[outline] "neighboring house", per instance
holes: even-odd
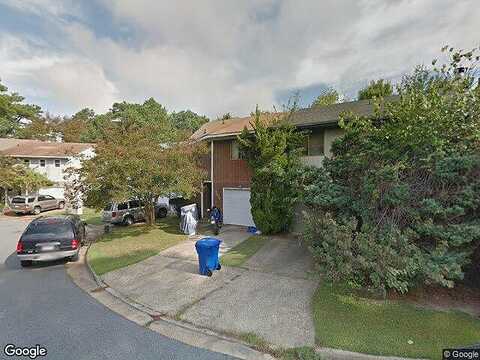
[[[56,198],[64,198],[65,180],[65,170],[69,167],[76,167],[80,166],[80,157],[91,157],[94,153],[94,144],[84,143],[71,143],[49,142],[37,140],[12,139],[8,138],[0,138],[0,155],[12,157],[17,159],[32,169],[46,176],[53,184],[53,186],[39,189],[38,193],[42,195],[50,195]]]
[[[209,143],[209,158],[204,165],[208,171],[208,179],[203,183],[200,203],[202,216],[206,216],[206,211],[213,205],[221,208],[223,212],[224,223],[248,226],[254,225],[250,209],[250,184],[252,172],[243,158],[236,139],[244,128],[252,130],[250,117],[211,121],[205,124],[191,136],[194,141],[204,141]],[[292,123],[300,129],[310,131],[306,146],[306,154],[301,160],[306,164],[320,167],[325,156],[331,156],[330,152],[333,141],[342,134],[342,130],[337,126],[341,113],[350,112],[363,116],[371,116],[375,113],[371,100],[361,100],[314,108],[298,110],[293,117]]]

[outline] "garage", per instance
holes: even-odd
[[[50,187],[46,188],[42,188],[38,190],[39,195],[48,195],[52,196],[57,199],[63,199],[64,197],[64,193],[65,189],[62,187]]]
[[[230,224],[248,226],[254,226],[254,224],[251,213],[250,198],[250,189],[238,188],[223,188],[223,216],[225,224]]]

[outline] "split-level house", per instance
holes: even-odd
[[[254,225],[250,209],[250,185],[252,173],[242,155],[237,141],[237,137],[245,127],[251,131],[252,117],[243,117],[212,121],[205,124],[191,136],[193,140],[207,142],[209,147],[208,159],[205,163],[209,178],[202,184],[202,190],[200,202],[202,215],[206,217],[206,210],[213,205],[222,209],[225,224],[232,224],[248,226]],[[302,161],[306,164],[317,166],[322,166],[323,159],[331,155],[331,147],[334,140],[343,134],[338,125],[341,114],[351,112],[361,116],[372,116],[374,112],[373,100],[361,100],[314,108],[302,109],[296,112],[291,121],[297,128],[309,131],[305,152]]]
[[[46,176],[53,184],[52,186],[39,189],[38,193],[41,195],[50,195],[56,198],[63,198],[65,186],[65,170],[69,167],[76,167],[80,166],[80,161],[82,157],[89,157],[94,155],[94,144],[84,143],[66,143],[6,138],[0,138],[0,155],[5,156],[12,157],[23,163],[35,171]]]

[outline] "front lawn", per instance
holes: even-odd
[[[226,253],[221,257],[221,264],[229,266],[241,266],[262,247],[268,241],[268,237],[263,236],[254,235],[234,247]]]
[[[96,210],[92,208],[88,208],[84,207],[83,210],[83,214],[79,215],[83,221],[84,221],[88,224],[95,225],[102,225],[102,222],[101,211]],[[41,216],[68,215],[67,209],[55,209],[57,210],[52,210],[46,211],[41,213]]]
[[[325,284],[319,287],[314,296],[313,303],[313,315],[316,331],[316,343],[321,346],[379,355],[391,355],[407,357],[436,359],[441,358],[441,350],[446,348],[467,346],[480,343],[480,321],[464,313],[436,311],[418,308],[404,302],[372,300],[354,295],[348,289]]]
[[[79,216],[83,219],[81,220],[85,221],[87,224],[96,225],[102,225],[102,220],[101,211],[96,210],[91,208],[84,208],[83,210],[83,214]]]
[[[158,222],[153,226],[149,227],[143,224],[139,224],[128,227],[117,226],[113,228],[111,233],[105,235],[94,243],[89,250],[88,255],[88,260],[94,271],[99,275],[136,263],[152,256],[156,255],[161,251],[186,239],[187,236],[179,232],[179,219],[176,217],[167,217]]]

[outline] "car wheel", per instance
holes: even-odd
[[[70,257],[69,260],[71,262],[75,262],[79,260],[79,252],[77,252],[76,255]]]
[[[58,205],[58,209],[64,209],[65,205],[65,203],[64,202],[60,202]]]
[[[131,216],[127,216],[124,220],[124,224],[127,226],[129,226],[133,224],[134,222],[133,218]]]
[[[37,206],[36,206],[33,211],[33,212],[35,215],[39,215],[41,212],[41,207]]]
[[[213,273],[209,268],[206,273],[207,276],[210,277],[214,274]]]
[[[157,212],[157,217],[159,218],[163,218],[167,216],[167,209],[163,208],[160,208]]]
[[[21,260],[20,263],[22,267],[30,267],[32,264],[33,263],[32,260]]]

